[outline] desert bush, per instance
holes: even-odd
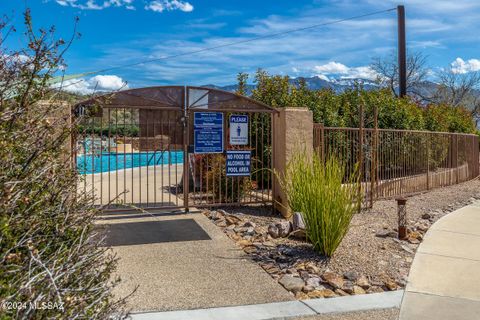
[[[332,256],[348,230],[350,222],[354,213],[359,210],[361,195],[358,179],[358,174],[351,175],[349,181],[344,182],[345,172],[345,166],[334,157],[328,158],[324,164],[317,156],[309,157],[303,152],[296,152],[288,163],[285,173],[280,179],[282,187],[287,196],[289,206],[293,212],[302,212],[305,218],[307,239],[312,243],[314,250],[326,256]]]
[[[79,178],[70,160],[70,119],[69,106],[57,100],[56,95],[50,84],[52,78],[63,64],[62,55],[68,44],[61,40],[55,40],[54,29],[34,31],[32,26],[30,12],[26,10],[25,19],[27,47],[16,52],[4,47],[4,41],[0,43],[0,319],[105,319],[120,310],[120,304],[113,301],[111,290],[116,282],[111,276],[116,264],[114,257],[106,248],[99,247],[97,233],[94,229],[94,219],[98,212],[89,196],[77,196],[77,182]],[[0,32],[5,30],[6,23],[2,23]]]
[[[240,201],[245,194],[251,189],[251,180],[247,177],[226,177],[226,160],[224,154],[216,154],[214,155],[209,155],[209,165],[206,172],[206,176],[209,182],[208,186],[206,185],[206,181],[204,178],[204,183],[208,191],[212,193],[216,202],[231,203]]]

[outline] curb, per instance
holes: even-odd
[[[203,309],[157,312],[135,313],[130,315],[127,319],[136,320],[183,320],[187,319],[202,320],[241,320],[245,319],[254,320],[265,320],[279,318],[283,318],[314,315],[332,313],[340,313],[380,309],[399,308],[404,292],[402,289],[397,291],[368,294],[325,299],[313,299],[301,301],[291,301],[262,304],[237,306]]]

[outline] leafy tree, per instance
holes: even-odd
[[[236,93],[240,95],[246,95],[247,89],[247,83],[248,77],[249,77],[247,73],[240,72],[237,76],[238,86]]]
[[[252,98],[275,107],[305,107],[311,110],[313,114],[314,122],[321,123],[329,127],[359,127],[359,120],[360,104],[364,105],[364,127],[371,129],[374,125],[374,109],[378,110],[378,127],[385,129],[425,130],[460,132],[474,132],[473,116],[467,112],[465,108],[446,104],[432,104],[427,107],[423,106],[410,97],[398,98],[387,88],[371,90],[364,90],[361,84],[357,84],[354,88],[348,89],[341,93],[337,93],[331,89],[312,90],[308,89],[304,80],[300,79],[292,83],[287,76],[272,76],[263,70],[258,70],[255,77],[257,86],[253,91]]]
[[[431,131],[448,132],[475,133],[476,129],[470,112],[465,108],[461,106],[456,107],[445,104],[433,104],[427,106],[425,109],[426,129]]]

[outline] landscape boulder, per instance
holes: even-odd
[[[274,224],[270,224],[268,227],[268,233],[271,237],[275,239],[280,237],[279,232],[279,231],[278,227]]]
[[[305,284],[303,280],[301,278],[295,277],[291,275],[284,275],[279,279],[279,283],[289,291],[296,293],[297,292],[302,291],[303,288]]]
[[[281,237],[285,237],[288,236],[291,230],[291,225],[289,221],[282,221],[275,224],[278,229],[280,238]]]

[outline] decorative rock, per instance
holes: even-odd
[[[238,235],[234,233],[230,234],[227,234],[231,237],[230,238],[236,241],[242,240],[240,239],[242,238]]]
[[[279,283],[289,291],[291,291],[295,293],[301,291],[303,288],[305,283],[302,279],[288,275],[284,275],[279,279]]]
[[[432,216],[430,213],[425,213],[423,214],[422,214],[421,218],[427,220],[433,217]]]
[[[232,215],[229,215],[225,217],[226,222],[228,226],[232,225],[236,225],[237,224],[241,221],[240,219]]]
[[[298,273],[296,269],[294,268],[290,268],[286,270],[286,273],[293,274],[297,274],[298,276]]]
[[[252,227],[248,227],[244,232],[245,234],[250,235],[254,235],[255,233],[255,229]]]
[[[305,230],[299,229],[297,230],[295,230],[290,233],[290,236],[294,238],[302,240],[306,239],[306,234]]]
[[[343,286],[344,282],[343,278],[336,274],[332,272],[325,272],[322,276],[325,281],[326,282],[330,285],[335,288],[341,289]]]
[[[352,294],[354,289],[354,284],[350,281],[345,281],[342,287],[340,288],[344,291],[350,294]]]
[[[356,284],[353,288],[353,294],[357,295],[360,294],[365,294],[366,292],[363,288],[357,285]]]
[[[349,271],[345,273],[344,274],[344,278],[345,278],[351,281],[355,282],[358,278],[358,274],[354,271]]]
[[[319,277],[312,277],[306,280],[307,287],[308,286],[313,286],[314,288],[318,288],[322,285],[320,284],[321,280]]]
[[[335,292],[337,295],[342,296],[349,296],[349,294],[341,289],[336,289]]]
[[[382,238],[393,237],[397,237],[397,232],[393,231],[385,230],[381,230],[377,232],[376,232],[375,236],[378,237]]]
[[[409,233],[408,236],[410,238],[421,240],[422,240],[423,237],[421,233],[417,231],[413,231]]]
[[[251,246],[252,244],[252,242],[248,240],[244,239],[241,240],[237,242],[238,244],[239,245],[243,247],[247,246]]]
[[[245,253],[251,254],[257,251],[257,248],[254,246],[247,246],[243,248]]]
[[[425,232],[428,230],[429,226],[429,224],[424,222],[420,222],[416,224],[415,225],[416,229],[420,231]]]
[[[411,248],[405,245],[401,245],[401,248],[407,252],[411,254],[415,253],[414,252]]]
[[[391,291],[397,290],[398,288],[398,284],[397,286],[396,282],[391,279],[386,279],[384,282],[385,286]]]
[[[300,273],[299,274],[301,278],[305,281],[308,279],[309,279],[309,273],[306,271],[302,270],[298,272]]]
[[[256,226],[256,224],[250,221],[248,221],[244,223],[243,227],[247,227],[248,228],[250,227],[255,228]]]
[[[227,225],[226,220],[222,218],[223,219],[217,219],[215,222],[216,225],[220,227],[226,227]]]
[[[309,297],[306,293],[299,291],[301,292],[296,292],[295,294],[295,298],[299,300],[302,300],[309,299]]]
[[[276,246],[276,244],[270,241],[264,241],[263,244],[265,247],[275,248]]]
[[[302,290],[304,291],[302,292],[308,293],[315,290],[316,289],[315,287],[310,285],[305,285],[307,286],[304,286]]]
[[[210,218],[214,220],[217,220],[224,217],[224,216],[220,211],[220,210],[218,211],[211,211],[210,214]]]
[[[308,293],[308,297],[313,298],[328,298],[335,297],[336,295],[332,290],[328,289],[322,289],[320,290],[315,290],[311,292]]]
[[[318,267],[313,263],[310,262],[305,264],[305,269],[309,272],[315,274],[321,273],[320,272],[320,268]]]
[[[370,284],[366,276],[362,275],[357,279],[356,284],[364,289],[368,289],[370,286]]]
[[[367,293],[379,293],[384,292],[382,288],[378,286],[374,286],[370,287],[367,291]]]
[[[415,238],[408,238],[408,242],[412,244],[419,244],[420,242],[420,240]]]
[[[272,224],[268,226],[268,234],[274,239],[279,238],[280,236],[279,230],[277,226],[273,224]]]
[[[293,215],[292,226],[293,231],[300,230],[305,230],[306,228],[305,222],[303,216],[303,214],[299,212],[295,212]]]
[[[278,229],[279,237],[287,237],[291,230],[291,225],[289,221],[282,221],[275,224]]]

